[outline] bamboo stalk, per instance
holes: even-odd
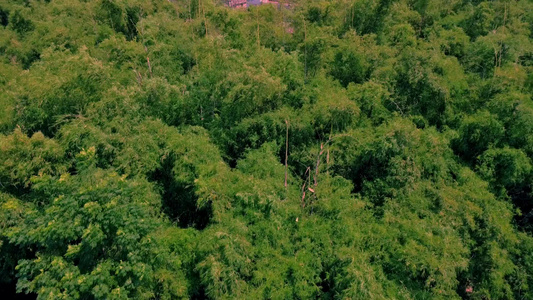
[[[307,83],[308,68],[307,63],[307,43],[306,45],[307,35],[305,18],[303,16],[304,34],[304,84]]]
[[[319,166],[320,162],[320,158],[323,153],[324,149],[323,151],[324,144],[322,143],[321,142],[320,151],[319,153],[318,153],[316,165],[315,172],[314,181],[314,185],[317,186],[318,182]]]
[[[133,69],[133,71],[135,74],[137,81],[140,87],[141,85],[142,87],[142,76],[139,71],[138,71],[135,69]]]
[[[151,78],[153,77],[151,64],[148,55],[147,57],[147,61],[149,72]]]
[[[302,193],[301,204],[302,202],[302,208],[305,208],[305,200],[306,192],[305,188],[307,183],[309,182],[310,184],[310,167],[307,167],[306,172],[304,174],[304,178],[305,176],[305,175],[309,174],[308,177],[308,179],[304,181],[304,182],[301,189]]]
[[[326,165],[326,174],[329,175],[329,162],[330,154],[329,145],[327,149]]]
[[[257,43],[257,47],[260,48],[260,39],[259,22],[259,15],[257,7],[256,10],[256,25],[257,23],[256,27]]]
[[[285,162],[285,181],[284,185],[286,189],[288,186],[287,179],[288,181],[288,148],[289,142],[288,144],[289,132],[289,124],[288,120],[285,120],[286,126],[286,143]]]

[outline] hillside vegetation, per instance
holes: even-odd
[[[234,11],[215,1],[199,0],[0,0],[0,290],[6,295],[50,299],[533,299],[533,3],[529,0],[363,0],[291,1],[291,6],[262,5]]]

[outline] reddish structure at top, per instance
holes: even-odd
[[[247,0],[226,0],[226,5],[233,8],[246,8],[247,6]]]

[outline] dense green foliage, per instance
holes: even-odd
[[[0,289],[48,299],[456,299],[533,299],[533,2],[526,0],[359,0],[293,1],[290,8],[265,5],[234,11],[215,1],[189,0],[10,0],[0,2]]]

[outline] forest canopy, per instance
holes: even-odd
[[[6,0],[0,2],[0,291],[12,299],[523,299],[533,299],[533,3],[529,0],[298,0],[233,9],[216,0]]]

